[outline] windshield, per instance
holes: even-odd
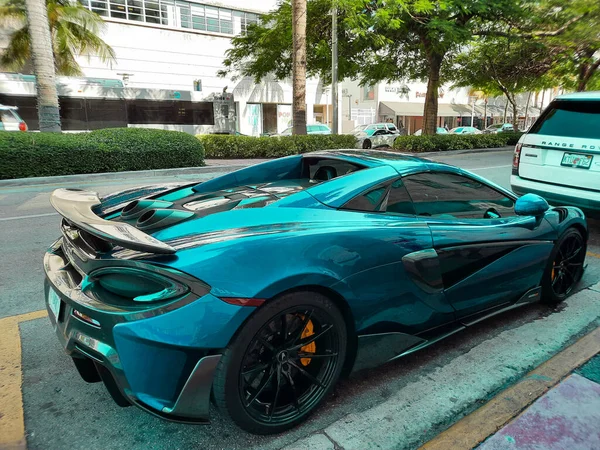
[[[363,131],[367,128],[368,125],[359,125],[353,129],[353,133],[355,133]]]
[[[582,138],[600,139],[600,127],[597,126],[600,122],[600,101],[565,101],[555,100],[530,129],[530,134],[538,134],[569,137]]]

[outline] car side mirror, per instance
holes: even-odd
[[[523,216],[542,216],[550,207],[548,203],[545,199],[538,195],[529,193],[517,199],[514,210],[516,215]]]

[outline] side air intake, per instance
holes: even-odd
[[[123,209],[121,213],[121,219],[126,220],[135,219],[141,216],[146,212],[154,209],[161,208],[168,208],[174,205],[170,202],[158,200],[135,200],[126,205]]]
[[[154,209],[144,212],[139,218],[136,225],[138,229],[145,231],[154,230],[175,224],[186,220],[195,215],[193,212],[167,209]]]

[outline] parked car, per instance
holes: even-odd
[[[28,128],[27,125],[17,112],[18,108],[13,106],[6,106],[0,104],[0,130],[9,131],[27,131]]]
[[[539,301],[553,306],[568,297],[584,271],[588,228],[581,210],[571,207],[553,209],[537,194],[519,197],[479,176],[450,165],[392,152],[339,150],[278,158],[197,184],[145,187],[103,197],[86,190],[58,189],[51,194],[50,202],[62,217],[61,236],[44,255],[45,292],[48,315],[59,340],[83,379],[89,382],[102,381],[119,406],[134,405],[158,417],[179,422],[208,423],[210,399],[239,426],[252,433],[280,433],[302,422],[332,391],[341,374],[385,363],[426,347],[489,316]],[[97,404],[96,391],[90,391],[87,402]]]
[[[331,129],[327,125],[321,124],[308,124],[307,127],[307,134],[312,135],[326,135],[331,134]],[[283,131],[275,136],[291,136],[292,134],[293,127],[288,127]]]
[[[515,130],[514,125],[509,123],[504,123],[500,124],[494,124],[490,125],[483,130],[482,132],[485,134],[495,134],[505,132],[512,132],[519,131],[519,129]]]
[[[448,134],[449,132],[446,128],[442,127],[437,127],[436,130],[436,134]],[[412,134],[415,136],[421,136],[422,134],[422,129],[420,129],[416,131]]]
[[[402,129],[397,128],[393,123],[376,123],[374,124],[360,125],[355,128],[352,132],[355,136],[361,135],[365,135],[369,137],[373,136],[376,132],[384,130],[392,133],[399,134],[405,134]]]
[[[527,133],[522,136],[515,148],[513,162],[511,181],[512,189],[519,194],[536,193],[544,197],[552,204],[565,204],[577,206],[590,215],[600,216],[600,92],[566,94],[556,97],[545,110]]]
[[[456,127],[450,130],[449,133],[452,134],[481,134],[482,132],[478,129],[474,127],[469,126],[466,126],[462,127]]]
[[[370,136],[365,132],[359,132],[354,134],[357,141],[356,147],[359,148],[366,149],[388,147],[392,147],[395,140],[400,135],[395,127],[393,132],[390,128],[386,128],[375,130]]]

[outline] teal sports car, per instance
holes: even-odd
[[[377,151],[339,150],[291,156],[266,162],[199,183],[142,187],[102,197],[91,191],[60,189],[51,195],[51,203],[63,217],[60,236],[44,256],[46,306],[56,334],[84,381],[101,382],[120,406],[134,405],[162,419],[191,423],[208,423],[210,399],[236,424],[249,432],[263,434],[283,432],[304,420],[330,394],[338,379],[351,371],[375,366],[424,348],[487,317],[534,302],[557,304],[570,294],[583,274],[588,234],[584,213],[573,207],[549,207],[543,198],[530,194],[520,197],[463,169],[407,155]]]

